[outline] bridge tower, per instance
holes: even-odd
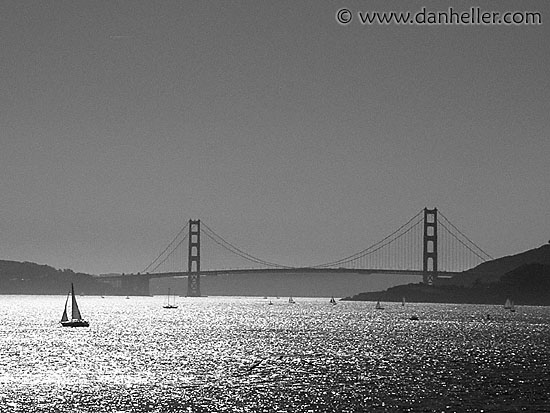
[[[200,220],[189,220],[188,252],[188,284],[187,297],[201,297],[200,284]]]
[[[432,286],[438,275],[438,262],[437,255],[438,250],[437,245],[437,208],[432,209],[424,208],[424,226],[423,249],[423,283]]]

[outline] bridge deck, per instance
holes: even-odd
[[[333,269],[329,268],[318,268],[304,267],[302,268],[284,268],[262,269],[231,269],[209,270],[201,270],[200,274],[204,276],[209,276],[247,274],[301,274],[305,273],[328,274],[371,274],[406,275],[421,276],[425,273],[421,270],[400,270],[378,269],[359,269],[337,268]],[[123,276],[146,276],[150,278],[162,278],[188,276],[188,272],[182,271],[180,272],[173,272],[126,274]],[[457,272],[439,271],[438,276],[442,278],[448,278],[463,272]]]

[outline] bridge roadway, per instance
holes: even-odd
[[[348,274],[381,274],[404,275],[410,275],[421,276],[425,273],[421,270],[400,270],[378,269],[359,269],[337,268],[320,268],[303,267],[299,268],[284,268],[262,269],[238,269],[200,270],[200,276],[238,275],[249,274],[289,274],[312,273],[325,273]],[[187,276],[188,272],[183,271],[179,272],[146,273],[128,274],[124,274],[127,276],[145,276],[149,278],[162,278]],[[455,275],[464,273],[460,272],[438,271],[438,278],[449,278]]]
[[[378,269],[359,269],[337,268],[320,268],[302,267],[300,268],[283,268],[261,269],[236,269],[202,270],[199,272],[200,276],[244,275],[245,274],[285,274],[289,275],[312,274],[331,274],[336,277],[340,274],[350,274],[367,275],[371,274],[406,275],[421,276],[424,274],[422,270],[400,270]],[[150,295],[149,284],[150,280],[154,278],[186,277],[190,274],[185,271],[178,271],[176,272],[144,273],[112,275],[97,277],[104,281],[111,284],[118,289],[125,295]],[[438,278],[443,279],[447,279],[464,272],[456,272],[442,271],[438,273]]]

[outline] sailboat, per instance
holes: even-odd
[[[380,301],[377,301],[375,308],[375,309],[379,310],[383,310],[385,308],[381,306]]]
[[[168,289],[167,304],[162,307],[168,309],[174,309],[179,307],[175,304],[175,294],[174,297],[174,303],[172,304],[170,304],[170,288]]]
[[[332,296],[330,300],[330,303],[334,305],[338,304],[336,302],[336,301],[333,296]]]
[[[406,301],[405,297],[402,297],[402,307],[404,307],[406,302]]]
[[[505,303],[504,305],[504,309],[512,309],[512,301],[508,298],[507,298]]]
[[[64,311],[60,322],[63,327],[89,327],[89,322],[83,319],[79,310],[74,291],[74,286],[71,282],[71,290],[66,299]],[[69,296],[71,296],[71,319],[69,320],[67,313],[67,307]]]
[[[292,297],[293,296],[289,297],[289,302],[290,304],[294,304],[295,302]]]

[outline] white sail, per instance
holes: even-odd
[[[79,320],[82,318],[78,306],[74,292],[74,287],[72,283],[71,285],[72,307],[72,319],[75,320]]]
[[[69,295],[69,293],[66,298],[66,300],[64,310],[61,321],[62,322],[68,321],[67,310],[67,306]]]
[[[505,309],[509,309],[512,308],[512,303],[510,299],[506,299],[506,301],[504,307]]]

